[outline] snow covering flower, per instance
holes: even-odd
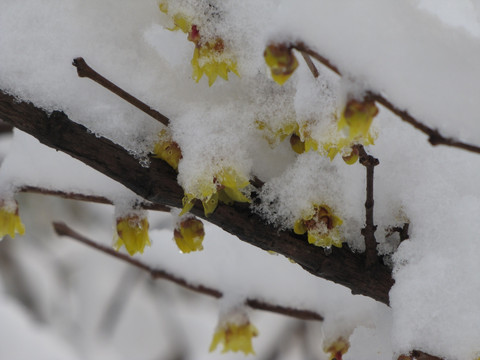
[[[353,164],[358,160],[359,154],[354,145],[358,144],[367,145],[374,145],[374,136],[370,130],[373,119],[378,114],[378,109],[374,101],[369,100],[361,102],[353,99],[348,101],[337,124],[337,134],[330,138],[329,141],[322,143],[322,152],[332,160],[340,153],[344,161],[349,165]]]
[[[180,30],[188,35],[188,40],[194,43],[195,47],[193,57],[191,61],[193,72],[192,77],[197,83],[205,74],[209,80],[209,86],[212,86],[219,75],[223,80],[228,80],[228,73],[231,72],[239,76],[236,60],[225,48],[224,40],[219,37],[211,39],[207,39],[201,35],[200,30],[198,25],[193,23],[193,20],[184,15],[178,13],[171,15],[168,10],[168,6],[166,2],[159,3],[160,11],[172,17],[174,24],[169,30],[173,31]]]
[[[292,48],[288,47],[284,44],[271,44],[264,50],[264,57],[266,63],[270,69],[273,80],[279,84],[279,85],[283,85],[291,76],[298,66],[298,61],[293,53]]]
[[[185,216],[178,222],[174,230],[174,238],[179,249],[184,253],[190,253],[190,252],[203,250],[203,246],[202,244],[205,234],[204,227],[202,221],[191,216]]]
[[[206,179],[201,179],[193,191],[186,193],[183,199],[183,208],[180,216],[191,210],[194,205],[196,199],[201,200],[204,208],[205,215],[207,216],[215,210],[219,201],[230,205],[234,202],[250,202],[250,199],[244,195],[242,191],[250,184],[247,178],[241,175],[235,170],[232,167],[224,168],[215,175],[212,180]]]
[[[154,147],[153,153],[153,157],[161,159],[165,161],[173,168],[177,171],[179,162],[182,158],[182,153],[180,148],[178,144],[172,140],[171,136],[168,134],[167,130],[163,129],[158,135],[159,140],[157,142]]]
[[[290,137],[290,144],[292,148],[298,155],[311,150],[318,151],[318,142],[310,136],[310,133],[306,129],[308,125],[304,124],[301,128],[296,121],[291,121],[284,124],[279,128],[274,130],[270,125],[265,122],[256,120],[256,125],[259,130],[262,130],[265,138],[271,146],[286,139],[288,137]]]
[[[338,229],[338,227],[344,222],[334,214],[331,208],[324,204],[319,205],[314,204],[310,210],[294,223],[294,232],[301,235],[307,232],[308,236],[308,242],[317,246],[326,247],[336,246],[337,247],[341,247],[342,243]]]
[[[246,355],[251,354],[255,354],[252,344],[252,338],[258,336],[258,331],[256,327],[247,320],[246,322],[239,324],[232,322],[226,322],[218,326],[214,334],[209,351],[211,352],[215,350],[219,344],[223,344],[223,348],[222,353],[230,351],[236,352],[241,351]]]
[[[2,238],[8,234],[12,239],[17,234],[23,235],[25,231],[25,228],[19,216],[18,203],[13,200],[8,201],[0,201],[0,238]]]
[[[337,339],[337,340],[325,347],[324,348],[325,352],[330,354],[329,360],[342,360],[342,356],[348,351],[349,347],[350,346],[348,341],[341,337]]]
[[[114,246],[117,251],[124,245],[129,254],[133,255],[138,252],[143,253],[145,246],[149,246],[151,245],[148,233],[149,224],[146,217],[136,214],[132,214],[124,217],[117,218],[116,223],[116,227],[115,242]]]

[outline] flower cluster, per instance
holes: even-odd
[[[18,203],[13,200],[8,201],[0,201],[0,238],[2,238],[6,235],[8,235],[12,238],[14,238],[16,234],[23,235],[25,232],[25,228],[19,216]]]
[[[203,250],[203,245],[202,245],[205,234],[203,223],[199,220],[192,216],[186,215],[179,219],[174,230],[174,238],[179,249],[184,253],[188,253]]]
[[[341,219],[334,214],[330,207],[324,204],[320,205],[314,204],[312,208],[294,223],[294,232],[301,235],[307,233],[308,237],[308,242],[317,246],[324,247],[329,247],[333,246],[340,247],[342,246],[342,241],[339,232],[338,227],[343,223]]]
[[[117,218],[116,223],[116,232],[114,240],[114,246],[117,251],[124,245],[129,254],[133,256],[136,252],[143,253],[145,246],[149,246],[151,245],[148,233],[149,224],[147,218],[144,216],[136,214],[132,214],[124,217]]]
[[[173,28],[168,29],[173,31],[180,30],[189,35],[187,39],[195,44],[195,49],[191,63],[193,71],[193,78],[197,83],[205,74],[209,80],[209,86],[212,86],[218,76],[228,81],[228,73],[232,72],[238,76],[237,64],[234,58],[225,48],[224,40],[219,37],[213,39],[209,39],[202,36],[198,25],[193,23],[193,20],[179,13],[173,14],[169,13],[167,2],[163,2],[158,6],[162,12],[172,17],[174,24]]]
[[[173,169],[177,170],[179,162],[182,158],[182,153],[180,148],[178,144],[172,140],[170,135],[167,130],[163,129],[158,135],[158,140],[155,144],[153,152],[153,157],[162,159],[168,163]]]
[[[266,63],[270,69],[273,80],[279,84],[279,85],[283,85],[291,76],[298,66],[298,62],[294,54],[291,47],[289,47],[284,44],[271,44],[264,50],[264,58]]]
[[[255,354],[252,344],[252,338],[258,336],[258,331],[254,325],[247,321],[241,324],[238,324],[234,322],[227,322],[218,326],[214,334],[209,351],[211,352],[215,350],[219,344],[223,344],[223,348],[222,353],[230,351],[236,352],[241,351],[246,355],[251,354]]]
[[[201,200],[204,208],[205,215],[207,216],[215,210],[219,201],[228,204],[233,204],[233,202],[250,202],[250,199],[242,192],[249,184],[248,179],[242,176],[232,168],[224,168],[216,174],[213,178],[207,178],[198,182],[194,189],[186,193],[183,199],[183,208],[181,214],[182,215],[191,210],[194,205],[196,199]]]

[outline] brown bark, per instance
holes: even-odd
[[[177,184],[175,171],[163,161],[154,159],[148,168],[142,167],[139,162],[124,149],[106,138],[89,133],[85,127],[70,120],[64,112],[56,111],[50,114],[28,102],[20,101],[0,90],[0,118],[21,130],[31,134],[44,144],[68,154],[117,181],[149,201],[165,206],[182,207],[183,189]],[[340,249],[334,248],[328,256],[323,249],[309,244],[304,236],[298,236],[292,232],[280,231],[267,224],[257,215],[251,212],[248,205],[240,204],[229,206],[221,204],[207,220],[215,224],[244,241],[265,250],[271,250],[290,258],[312,274],[345,286],[351,289],[353,294],[360,294],[388,304],[388,293],[394,282],[391,275],[391,269],[384,265],[379,257],[370,268],[365,269],[365,254],[354,253],[346,246]],[[197,216],[205,218],[201,205],[197,204],[192,211]]]

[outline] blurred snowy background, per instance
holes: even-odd
[[[253,340],[257,359],[329,359],[322,346],[341,336],[349,337],[351,346],[343,360],[388,360],[414,348],[452,359],[477,359],[480,349],[479,212],[480,156],[452,149],[431,147],[424,136],[382,109],[374,124],[379,133],[375,146],[368,149],[382,163],[376,170],[375,197],[377,233],[385,252],[395,248],[384,239],[385,229],[406,216],[411,222],[411,239],[403,243],[392,258],[396,283],[391,292],[391,308],[306,273],[283,257],[272,255],[245,244],[213,226],[207,225],[203,253],[180,254],[173,240],[171,215],[149,211],[152,246],[136,259],[173,273],[192,283],[215,287],[225,293],[226,299],[220,302],[188,291],[161,280],[154,281],[137,269],[54,233],[51,221],[62,221],[97,242],[111,247],[114,228],[114,207],[65,200],[35,194],[18,194],[20,214],[27,229],[26,236],[0,241],[0,359],[233,359],[245,356],[207,352],[221,309],[247,296],[287,306],[313,310],[325,316],[325,322],[305,322],[256,310],[248,313],[261,334]],[[88,80],[78,79],[71,60],[82,55],[99,71],[176,121],[172,127],[188,157],[179,173],[185,179],[212,161],[199,155],[221,153],[227,159],[269,181],[290,169],[312,175],[307,154],[296,157],[283,143],[274,152],[266,144],[258,145],[251,126],[242,127],[253,115],[294,113],[304,119],[330,105],[331,98],[319,99],[326,87],[341,92],[353,86],[350,79],[392,97],[396,103],[447,135],[480,145],[478,102],[480,95],[480,3],[476,0],[434,0],[294,1],[223,1],[227,22],[217,30],[242,50],[236,53],[242,78],[232,75],[228,83],[221,80],[209,89],[205,78],[197,85],[191,79],[191,45],[182,34],[164,30],[166,22],[155,1],[133,2],[129,0],[2,0],[0,19],[0,87],[45,108],[64,110],[72,119],[117,142],[144,161],[155,140],[160,125]],[[130,191],[66,156],[46,148],[27,135],[17,132],[0,137],[0,150],[4,160],[0,172],[1,191],[24,185],[105,196],[118,204],[136,198]],[[265,104],[260,99],[272,91],[262,56],[266,41],[300,39],[325,52],[350,78],[339,84],[331,81],[328,74],[316,83],[303,63],[288,83]],[[357,165],[348,167],[337,159],[330,165],[340,176],[326,180],[338,187],[330,196],[337,199],[348,222],[351,245],[361,248],[364,192],[364,169]]]

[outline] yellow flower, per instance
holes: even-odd
[[[277,82],[279,85],[283,85],[289,78],[291,76],[298,66],[298,61],[293,53],[292,48],[287,47],[285,44],[271,44],[265,49],[264,53],[265,63],[269,66],[273,80]]]
[[[173,168],[177,171],[179,162],[182,158],[182,153],[180,148],[178,144],[173,141],[165,129],[162,129],[158,135],[159,139],[157,143],[155,144],[153,152],[153,158],[159,158],[165,161]]]
[[[321,205],[315,205],[301,218],[296,221],[294,225],[294,232],[301,235],[307,233],[309,243],[322,247],[332,247],[330,246],[342,247],[342,242],[338,228],[343,222],[340,218],[333,214],[331,208],[323,204]]]
[[[115,241],[114,247],[117,251],[124,245],[127,251],[131,256],[138,252],[143,253],[145,246],[149,246],[151,245],[148,233],[149,224],[147,218],[134,214],[125,217],[117,218]]]
[[[370,127],[374,117],[378,114],[378,109],[376,106],[374,101],[369,100],[361,102],[354,99],[348,101],[338,123],[338,130],[348,129],[348,140],[363,141],[364,145],[373,144],[374,140],[372,135],[369,132]]]
[[[211,352],[215,350],[219,344],[223,344],[223,348],[222,353],[230,351],[236,352],[241,351],[246,355],[251,354],[255,354],[252,344],[252,338],[258,336],[258,331],[254,325],[249,322],[240,325],[229,322],[216,328],[209,351]]]
[[[193,79],[198,83],[201,78],[205,75],[209,78],[209,86],[212,86],[219,75],[223,80],[228,80],[228,73],[231,72],[239,76],[236,60],[225,51],[224,39],[218,38],[211,40],[205,39],[201,36],[199,27],[193,23],[192,19],[182,14],[178,13],[171,15],[168,10],[168,4],[162,1],[159,6],[160,11],[172,17],[174,24],[169,30],[173,31],[180,30],[189,35],[187,39],[195,44],[194,53],[191,62],[193,71],[192,74]]]
[[[197,43],[191,63],[193,70],[193,79],[198,83],[204,74],[209,78],[209,86],[212,86],[218,76],[228,81],[228,72],[232,72],[238,76],[239,75],[236,61],[224,52],[224,44],[222,39],[219,38],[212,42],[208,41],[203,43]],[[194,27],[193,25],[192,32]]]
[[[14,238],[16,234],[23,235],[25,232],[25,228],[19,216],[18,205],[16,201],[12,200],[10,201],[2,201],[0,204],[0,238],[2,238],[8,234],[12,238]]]
[[[193,251],[198,251],[203,250],[202,243],[205,235],[203,223],[199,220],[193,217],[187,217],[187,218],[179,222],[174,230],[174,238],[179,249],[184,253],[189,253]]]
[[[342,356],[348,351],[350,345],[348,341],[341,337],[339,338],[324,349],[325,352],[330,354],[329,360],[342,360]]]
[[[191,210],[196,199],[201,200],[204,208],[205,215],[207,216],[215,210],[219,201],[230,205],[234,202],[250,202],[250,199],[245,196],[242,191],[245,188],[249,185],[248,179],[240,175],[233,168],[224,168],[210,181],[204,181],[199,184],[193,192],[186,193],[183,199],[183,208],[180,216]]]

